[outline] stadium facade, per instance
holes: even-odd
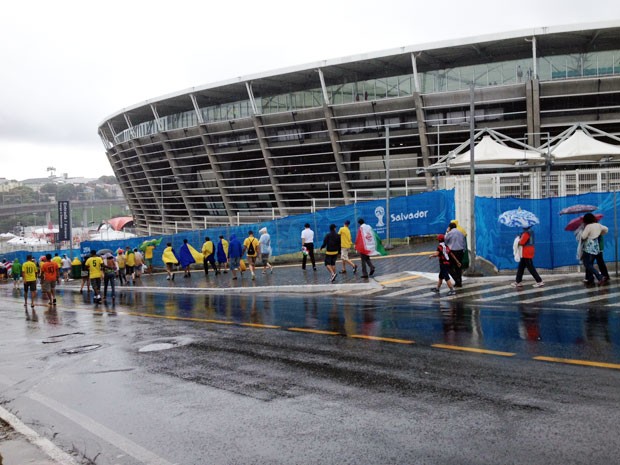
[[[188,89],[128,107],[105,119],[98,129],[109,160],[132,211],[138,230],[153,234],[276,217],[384,197],[388,188],[392,197],[435,188],[433,175],[425,169],[470,138],[469,115],[473,99],[476,128],[489,128],[535,147],[576,123],[585,123],[609,134],[620,135],[620,20],[603,23],[536,29],[396,49],[324,61]]]

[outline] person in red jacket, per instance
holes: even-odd
[[[517,288],[522,287],[522,280],[525,269],[527,269],[534,278],[536,282],[532,287],[540,287],[544,286],[544,282],[538,273],[533,263],[533,259],[535,254],[535,248],[534,233],[529,226],[528,228],[524,228],[519,240],[519,247],[521,250],[521,257],[519,263],[515,282],[511,283],[512,286]]]

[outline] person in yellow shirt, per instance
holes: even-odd
[[[25,300],[24,307],[28,308],[27,307],[28,303],[28,294],[30,291],[31,299],[31,307],[34,311],[34,302],[36,294],[37,275],[38,273],[36,264],[32,261],[32,255],[27,255],[26,261],[22,266],[22,274],[24,285],[24,296]]]
[[[125,253],[126,256],[125,261],[126,281],[128,285],[130,283],[130,279],[135,285],[135,270],[136,262],[135,255],[131,247],[127,246]]]
[[[145,252],[144,257],[147,270],[146,270],[148,274],[152,274],[153,270],[152,266],[153,256],[153,252],[156,247],[155,245],[150,244],[145,247]]]
[[[252,280],[255,280],[255,270],[256,258],[260,252],[260,248],[258,239],[253,235],[253,231],[250,230],[248,233],[248,237],[244,240],[243,247],[243,253],[247,253],[247,257],[250,271],[251,271]]]
[[[343,226],[339,229],[338,234],[340,236],[341,246],[340,252],[341,256],[342,269],[341,274],[347,274],[346,267],[347,262],[353,269],[354,274],[357,270],[357,265],[354,264],[352,260],[349,259],[349,249],[353,246],[351,233],[349,228],[350,222],[349,220],[346,220]]]
[[[89,272],[89,276],[94,296],[94,303],[101,303],[101,297],[100,293],[102,276],[103,276],[102,270],[103,262],[102,258],[97,255],[95,250],[91,250],[91,255],[86,261],[85,265]]]
[[[205,242],[204,242],[201,250],[204,258],[203,264],[205,273],[207,276],[210,263],[216,275],[221,274],[216,266],[214,250],[215,249],[214,244],[210,239],[210,237],[205,237]]]

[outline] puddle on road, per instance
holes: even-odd
[[[58,353],[62,355],[66,355],[77,354],[96,350],[102,347],[102,345],[100,344],[92,344],[88,345],[78,346],[76,347],[64,349]]]
[[[191,339],[193,338],[180,336],[181,337],[166,338],[153,341],[137,350],[139,352],[149,352],[166,350],[190,344],[193,340]]]
[[[58,343],[63,341],[71,336],[79,335],[83,335],[86,333],[80,332],[75,332],[73,333],[61,334],[59,335],[51,336],[47,338],[42,341],[43,344],[47,344]]]

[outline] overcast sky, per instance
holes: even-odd
[[[521,0],[512,2],[447,0],[428,2],[389,0],[380,1],[320,0],[297,2],[290,0],[232,1],[178,0],[107,0],[103,2],[61,0],[53,1],[5,1],[0,19],[0,177],[19,180],[48,176],[47,167],[54,167],[59,175],[94,177],[113,174],[97,132],[98,125],[109,115],[142,101],[191,87],[300,64],[404,46],[539,27],[620,19],[620,8],[616,0]]]

